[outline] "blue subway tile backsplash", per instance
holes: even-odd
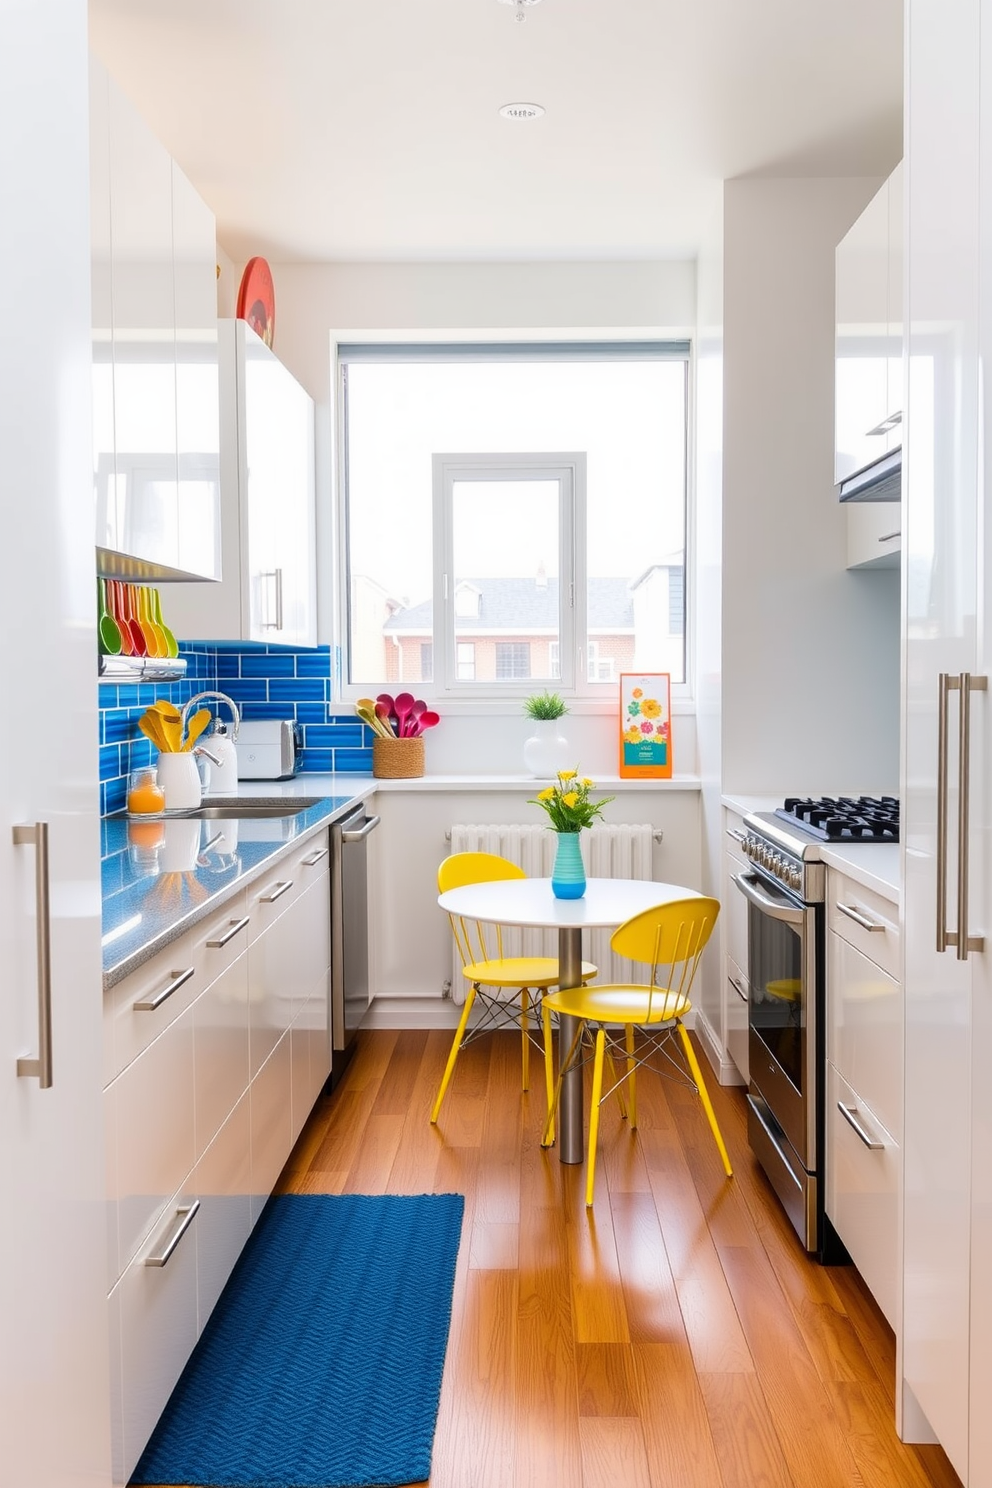
[[[234,699],[245,718],[292,718],[300,725],[303,742],[298,768],[302,772],[368,773],[372,764],[372,733],[349,712],[331,712],[332,667],[340,665],[328,646],[297,651],[254,644],[179,643],[187,662],[187,674],[180,683],[99,684],[101,809],[104,816],[124,809],[128,771],[150,761],[156,751],[137,727],[145,708],[157,699],[167,699],[180,708],[199,691],[220,690]]]

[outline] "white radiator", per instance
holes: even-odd
[[[540,824],[454,824],[450,830],[450,853],[477,851],[497,854],[522,867],[529,877],[551,877],[556,847],[555,833]],[[656,829],[649,824],[599,824],[580,832],[580,843],[586,873],[588,877],[652,879],[652,847]],[[628,960],[614,955],[609,946],[611,930],[592,930],[584,936],[583,958],[598,965],[600,982],[638,980],[643,972]],[[503,946],[504,956],[537,955],[558,957],[558,936],[554,930],[504,929]],[[454,949],[452,995],[454,1002],[463,1003],[466,985],[458,952]]]

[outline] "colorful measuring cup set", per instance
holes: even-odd
[[[159,590],[109,578],[98,578],[98,629],[100,653],[106,655],[146,656],[155,658],[174,657],[178,655],[178,642],[174,634],[163,622]]]

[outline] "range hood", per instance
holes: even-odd
[[[838,487],[839,501],[894,502],[901,500],[902,446],[897,446],[878,459],[840,482]]]

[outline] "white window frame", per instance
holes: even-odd
[[[553,336],[527,328],[511,332],[482,327],[433,334],[428,330],[371,329],[362,327],[334,327],[330,332],[331,381],[335,391],[331,434],[332,512],[329,565],[319,571],[321,600],[333,616],[330,639],[339,656],[334,679],[334,700],[349,703],[368,692],[370,684],[350,682],[346,655],[349,633],[348,598],[347,481],[345,367],[358,360],[448,360],[452,350],[457,360],[514,360],[536,358],[559,361],[582,355],[591,347],[594,358],[611,359],[615,355],[686,362],[684,556],[685,578],[684,682],[671,682],[673,711],[694,712],[696,637],[695,611],[697,522],[695,452],[696,353],[685,331],[665,326],[645,326],[634,336],[626,326],[587,331],[556,330]],[[525,695],[522,689],[491,693],[478,683],[447,700],[457,710],[503,713]],[[567,701],[576,714],[612,712],[616,705],[605,684],[587,684],[584,677]],[[423,696],[442,700],[435,659],[434,681],[424,686]],[[356,347],[367,355],[356,356]]]
[[[453,488],[456,482],[557,481],[559,490],[559,640],[562,677],[554,680],[570,690],[586,683],[586,663],[575,638],[586,633],[586,456],[580,452],[564,453],[524,453],[434,454],[433,464],[434,589],[433,594],[434,662],[434,689],[452,696],[518,695],[531,684],[516,678],[482,683],[458,679],[455,629]]]

